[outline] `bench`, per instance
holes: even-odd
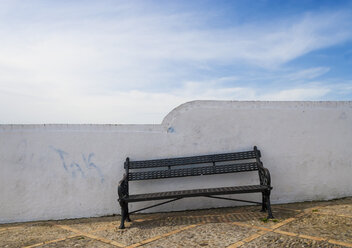
[[[261,154],[255,145],[253,150],[241,152],[217,154],[198,156],[138,161],[131,161],[128,157],[124,163],[125,173],[118,186],[118,201],[121,207],[121,223],[119,228],[123,230],[125,221],[130,221],[130,214],[184,198],[189,197],[198,197],[200,196],[213,198],[245,202],[258,204],[262,206],[261,211],[268,211],[268,218],[273,218],[270,202],[271,182],[269,170],[263,167],[263,163],[260,160]],[[212,188],[195,189],[174,191],[139,194],[129,195],[129,181],[164,179],[178,177],[182,177],[208,175],[228,173],[239,173],[248,171],[258,171],[259,177],[259,184],[252,185]],[[262,201],[258,202],[222,197],[220,195],[251,193],[258,193],[262,193]],[[164,202],[130,212],[128,209],[128,203],[144,201],[153,201],[155,200],[168,200]]]

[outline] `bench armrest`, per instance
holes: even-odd
[[[269,170],[266,168],[262,166],[264,165],[260,162],[258,165],[259,172],[260,184],[262,185],[271,186],[271,178]]]
[[[121,180],[118,185],[118,191],[119,199],[122,199],[128,197],[129,193],[128,195],[128,181],[127,174],[124,174],[123,178]]]

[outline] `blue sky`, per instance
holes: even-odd
[[[203,1],[32,1],[0,0],[0,123],[160,123],[165,115],[175,107],[185,102],[193,100],[309,100],[313,101],[330,100],[352,100],[352,1]]]

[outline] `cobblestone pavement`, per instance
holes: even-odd
[[[119,216],[55,221],[32,222],[0,225],[0,247],[232,247],[352,247],[352,197],[342,199],[320,202],[311,202],[277,205],[273,205],[273,212],[276,219],[266,220],[266,213],[262,213],[259,206],[251,206],[167,213],[149,214],[140,214],[132,215],[132,222],[126,224],[126,229],[122,230],[118,229],[119,221]]]

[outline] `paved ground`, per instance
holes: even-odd
[[[259,212],[260,207],[255,206],[204,210],[154,214],[132,215],[133,223],[127,223],[127,228],[123,230],[118,230],[119,216],[96,218],[11,224],[7,225],[0,225],[0,247],[281,247],[352,247],[352,197],[324,202],[310,202],[280,205],[273,205],[273,211],[276,219],[269,221],[265,219],[266,214]]]

